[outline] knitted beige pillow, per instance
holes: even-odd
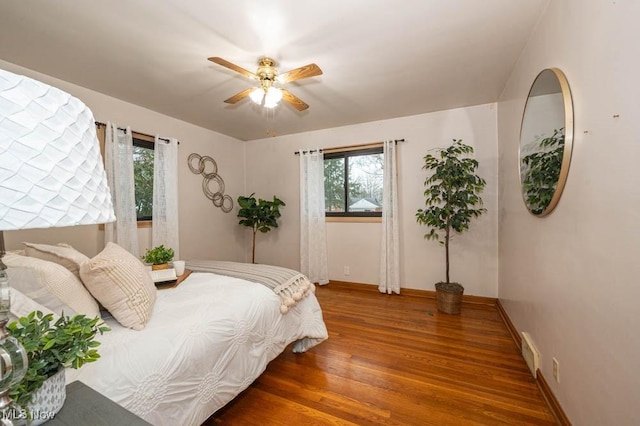
[[[85,288],[80,280],[67,269],[59,264],[32,257],[18,255],[13,253],[6,253],[2,260],[6,264],[10,287],[17,289],[25,295],[59,315],[83,314],[92,318],[100,315],[97,303]]]
[[[109,242],[103,251],[88,261],[83,263],[80,268],[80,275],[87,289],[112,315],[123,326],[138,330],[144,329],[150,317],[156,298],[157,290],[145,265],[137,258],[117,244]]]
[[[82,263],[89,260],[89,258],[69,245],[65,244],[52,245],[23,242],[25,248],[25,252],[27,256],[33,257],[59,264],[71,271],[74,275],[80,279],[79,272],[79,268]]]

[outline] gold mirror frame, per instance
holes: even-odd
[[[541,71],[537,76],[532,85],[528,94],[522,118],[520,136],[520,142],[518,154],[518,161],[522,195],[524,204],[529,212],[536,217],[544,217],[551,213],[558,203],[563,191],[568,175],[572,152],[572,148],[574,132],[573,119],[574,121],[572,100],[570,88],[566,77],[560,69],[556,68],[548,68]],[[526,171],[523,166],[524,159],[523,154],[523,149],[526,143],[523,139],[528,106],[529,108],[532,97],[537,95],[541,85],[545,78],[549,78],[549,72],[553,73],[559,87],[559,91],[549,92],[545,94],[550,94],[561,93],[564,112],[564,143],[560,168],[551,199],[542,210],[533,208],[527,199],[527,194],[525,188],[525,175]],[[536,143],[545,136],[543,133],[535,138]],[[546,138],[550,139],[556,136],[556,128],[554,132],[553,136],[546,135]]]

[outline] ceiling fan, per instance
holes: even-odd
[[[282,98],[294,107],[300,111],[306,110],[310,106],[287,90],[274,86],[274,83],[278,84],[282,84],[310,77],[321,75],[323,71],[315,64],[309,64],[278,75],[275,60],[265,57],[259,59],[257,71],[253,73],[220,57],[210,57],[208,60],[230,69],[250,78],[260,82],[260,87],[250,87],[240,92],[225,100],[226,103],[234,104],[248,96],[254,102],[267,108],[274,108]]]

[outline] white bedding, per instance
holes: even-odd
[[[265,370],[267,363],[280,354],[289,343],[296,341],[293,352],[303,352],[325,340],[328,336],[318,301],[312,293],[284,315],[280,313],[280,300],[272,291],[262,285],[234,278],[205,273],[193,273],[176,288],[159,291],[151,319],[144,330],[136,331],[122,327],[113,318],[104,318],[112,330],[101,337],[100,359],[77,370],[67,369],[67,382],[80,380],[129,410],[155,425],[198,425],[247,387]]]

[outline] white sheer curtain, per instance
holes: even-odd
[[[395,141],[392,140],[384,142],[383,200],[382,215],[382,228],[379,288],[380,293],[393,293],[400,294],[399,244],[398,199],[396,160],[397,154],[397,147]]]
[[[154,173],[152,219],[152,247],[162,245],[175,251],[175,260],[180,259],[179,254],[178,204],[178,179],[177,175],[178,165],[178,142],[174,137],[167,140],[156,136],[154,151]]]
[[[134,255],[139,256],[137,225],[137,217],[135,203],[133,163],[133,142],[131,129],[121,130],[113,123],[107,123],[105,135],[105,167],[108,181],[112,196],[112,200],[116,217],[116,222],[105,224],[105,242],[114,242],[126,249]]]
[[[313,282],[322,285],[328,283],[328,262],[325,223],[324,171],[324,158],[322,153],[317,150],[313,153],[300,151],[300,219],[301,225],[300,248],[301,261],[300,270]]]

